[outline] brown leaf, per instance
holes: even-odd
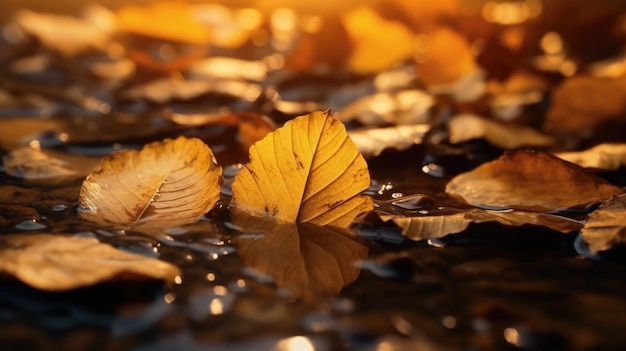
[[[396,216],[380,216],[384,220],[390,220],[397,225],[405,236],[413,240],[424,240],[444,237],[448,235],[463,232],[472,223],[496,222],[508,226],[513,226],[532,225],[546,227],[559,232],[566,233],[572,232],[578,230],[582,227],[581,223],[567,218],[549,214],[532,212],[518,211],[489,211],[478,209],[474,209],[466,212],[442,215],[431,215],[404,217]]]
[[[200,140],[195,138],[190,139],[179,137],[149,144],[139,151],[127,150],[112,154],[103,160],[100,169],[90,174],[83,183],[80,194],[80,204],[83,210],[80,214],[90,220],[124,226],[175,226],[193,222],[213,208],[219,197],[221,181],[221,167],[217,165],[209,147]]]
[[[554,156],[540,152],[524,151],[506,153],[496,160],[483,164],[472,171],[461,174],[450,180],[446,187],[446,193],[464,198],[467,203],[478,206],[485,206],[499,208],[510,208],[535,211],[548,211],[586,205],[604,201],[617,194],[623,193],[623,190],[587,172],[578,166],[564,161]]]
[[[7,235],[0,239],[0,272],[4,272],[37,289],[51,291],[63,291],[90,286],[100,283],[118,279],[125,280],[131,279],[135,280],[156,279],[173,283],[180,278],[180,272],[178,268],[168,263],[156,259],[121,251],[109,245],[101,243],[96,239],[47,234],[25,235]]]
[[[595,253],[613,248],[614,246],[626,243],[626,194],[616,195],[616,196],[602,204],[599,208],[589,214],[587,221],[581,231],[582,236],[592,253]]]
[[[357,215],[373,208],[372,198],[360,194],[370,186],[370,178],[367,164],[348,135],[342,123],[334,119],[329,112],[315,112],[309,115],[295,118],[253,145],[250,149],[250,163],[246,164],[235,176],[232,188],[233,196],[231,206],[234,212],[272,218],[278,222],[297,223],[309,223],[342,227],[348,227]]]
[[[611,120],[625,120],[626,112],[626,78],[600,78],[581,75],[569,78],[553,90],[552,97],[552,102],[547,113],[546,126],[553,130],[568,132],[573,132],[585,135],[593,128],[603,122]]]
[[[626,166],[626,144],[618,144],[604,143],[583,151],[575,152],[567,152],[557,153],[554,155],[566,161],[574,163],[582,167],[605,170],[616,170],[622,167]]]
[[[343,287],[356,280],[360,271],[355,262],[366,258],[368,254],[368,248],[352,239],[347,231],[336,227],[320,227],[310,224],[278,224],[257,218],[255,219],[245,218],[242,226],[247,232],[254,228],[254,234],[262,233],[261,237],[240,236],[233,239],[233,243],[242,259],[247,266],[262,273],[273,277],[277,286],[290,292],[296,297],[332,296],[338,294]],[[234,223],[241,225],[240,220],[235,218]]]
[[[469,114],[463,114],[455,117],[450,120],[448,124],[448,128],[450,133],[449,139],[452,144],[460,143],[474,139],[484,139],[493,145],[505,149],[517,149],[525,146],[542,147],[553,145],[555,142],[554,138],[536,131],[529,127],[513,124],[505,124],[483,118]]]

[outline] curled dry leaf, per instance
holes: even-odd
[[[567,152],[557,153],[554,155],[566,161],[574,163],[582,167],[605,170],[616,170],[622,167],[626,166],[626,144],[618,144],[604,143],[586,150],[577,152]]]
[[[614,119],[625,120],[626,113],[626,77],[614,78],[599,78],[581,75],[572,77],[567,79],[553,90],[551,105],[547,113],[546,125],[553,130],[586,134],[591,129],[603,122]]]
[[[380,216],[384,220],[390,220],[400,228],[403,235],[413,240],[423,240],[441,238],[451,234],[463,232],[472,223],[496,222],[508,226],[513,226],[532,225],[546,227],[550,229],[564,233],[568,233],[578,230],[582,227],[582,223],[567,218],[549,214],[532,212],[518,211],[488,211],[480,209],[474,209],[466,212],[442,215],[429,215],[409,217],[391,216]]]
[[[246,218],[245,229],[256,228],[255,234],[262,233],[262,236],[240,236],[233,239],[232,243],[236,248],[239,255],[247,266],[273,278],[277,286],[290,292],[296,297],[332,296],[338,294],[342,288],[357,279],[360,271],[355,262],[366,259],[368,254],[368,248],[354,240],[345,229],[333,227],[321,227],[310,224],[276,224],[257,218]],[[239,218],[234,218],[234,224],[240,222]]]
[[[597,209],[589,214],[587,221],[581,231],[582,236],[592,253],[611,249],[612,247],[626,243],[626,194],[621,194],[604,203]]]
[[[92,49],[104,49],[109,40],[109,34],[105,31],[90,23],[74,17],[61,15],[49,14],[42,14],[26,10],[21,10],[16,16],[16,23],[27,33],[35,37],[45,46],[68,56],[73,56]]]
[[[156,259],[121,251],[107,244],[101,243],[96,239],[88,238],[65,236],[57,234],[38,234],[34,235],[15,235],[5,236],[0,239],[0,271],[10,275],[30,286],[37,289],[49,291],[63,291],[85,287],[117,279],[124,280],[132,279],[137,280],[155,279],[174,283],[181,273],[178,268],[168,263]]]
[[[528,151],[518,151],[506,153],[496,160],[484,164],[471,171],[458,175],[447,184],[446,193],[463,198],[467,203],[477,206],[485,206],[497,208],[510,208],[535,211],[548,211],[585,205],[605,201],[614,195],[623,193],[622,189],[611,184],[575,165],[545,153]]]
[[[269,217],[279,222],[298,223],[309,223],[342,227],[348,227],[357,215],[373,208],[373,202],[369,196],[360,194],[370,186],[370,177],[367,164],[353,142],[349,137],[342,123],[332,117],[330,112],[315,112],[309,115],[295,118],[253,145],[250,149],[250,161],[235,176],[232,188],[233,196],[231,205],[235,213],[241,212],[262,217]]]
[[[414,125],[404,125],[392,127],[363,129],[353,130],[349,131],[349,135],[356,145],[359,151],[366,157],[374,157],[379,155],[386,149],[405,150],[416,144],[420,144],[426,134],[432,127],[428,124],[416,124]]]
[[[90,174],[82,184],[79,201],[82,208],[81,215],[93,221],[123,226],[175,226],[193,222],[213,208],[219,198],[221,179],[221,167],[217,165],[209,147],[199,139],[179,137],[149,144],[139,151],[127,150],[112,154],[103,160],[100,169]]]
[[[414,35],[409,28],[400,22],[386,19],[377,14],[371,7],[361,6],[345,14],[343,21],[354,48],[348,60],[348,65],[353,71],[364,74],[383,71],[403,60],[411,58],[414,53]]]
[[[554,138],[536,131],[529,127],[513,124],[505,124],[483,118],[469,114],[463,114],[455,117],[450,120],[448,124],[448,128],[450,133],[449,139],[452,144],[460,143],[474,139],[484,139],[493,145],[505,149],[517,149],[525,146],[542,147],[553,145],[555,142]]]

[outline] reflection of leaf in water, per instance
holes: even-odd
[[[417,124],[415,125],[405,125],[392,127],[382,128],[359,129],[349,131],[349,135],[356,145],[359,151],[366,157],[372,157],[380,155],[384,149],[388,149],[405,150],[416,144],[421,144],[423,138],[432,126],[425,124]]]
[[[235,223],[244,228],[246,232],[262,233],[263,237],[253,238],[241,236],[233,239],[233,243],[245,264],[249,267],[273,277],[278,287],[290,291],[295,297],[313,297],[319,295],[335,295],[345,286],[357,279],[360,270],[354,263],[367,257],[368,253],[368,248],[349,237],[350,233],[343,229],[332,227],[321,227],[310,224],[276,224],[266,220],[251,217],[243,218],[234,218]]]
[[[250,162],[236,174],[232,187],[233,198],[231,205],[233,212],[272,218],[278,222],[299,223],[309,223],[342,227],[348,227],[357,215],[372,209],[373,205],[371,197],[360,194],[370,186],[370,177],[367,164],[348,135],[342,123],[333,118],[329,112],[315,112],[309,115],[295,118],[250,147]]]
[[[622,194],[616,196],[603,204],[589,215],[587,221],[581,231],[583,238],[589,247],[589,250],[593,253],[613,248],[614,246],[626,243],[626,195]]]
[[[424,240],[437,238],[441,238],[448,235],[462,232],[472,223],[496,222],[504,225],[511,226],[533,225],[546,227],[553,230],[566,233],[578,230],[583,226],[578,222],[567,218],[554,215],[542,213],[517,211],[503,212],[480,210],[482,209],[473,209],[465,212],[443,215],[429,215],[408,217],[392,216],[380,216],[384,220],[391,220],[399,227],[404,235],[413,240]]]
[[[0,242],[0,271],[8,274],[35,288],[50,291],[64,291],[94,285],[98,283],[118,279],[130,279],[137,280],[154,279],[172,282],[180,275],[179,269],[168,263],[151,258],[125,252],[91,238],[69,237],[56,234],[38,234],[34,235],[12,235],[3,237]]]
[[[536,211],[548,211],[562,209],[605,201],[613,196],[624,192],[621,188],[617,187],[573,164],[564,161],[554,156],[545,153],[528,151],[517,151],[506,153],[496,160],[483,164],[471,171],[458,175],[447,184],[446,193],[461,197],[468,203],[473,205]]]
[[[574,163],[582,167],[605,170],[617,170],[618,168],[626,166],[626,144],[616,144],[606,143],[604,144],[600,144],[589,149],[583,151],[565,152],[557,153],[554,155],[566,161]]]
[[[505,149],[516,149],[524,146],[545,147],[554,144],[555,139],[549,136],[543,134],[529,127],[513,124],[505,124],[483,118],[469,114],[465,114],[454,117],[449,121],[448,126],[450,134],[449,138],[451,143],[460,143],[474,139],[478,139],[483,138],[493,145]]]
[[[146,145],[141,151],[127,150],[113,154],[104,159],[99,169],[89,175],[83,183],[80,195],[80,204],[86,210],[80,215],[93,221],[126,226],[176,226],[196,221],[201,216],[213,208],[219,198],[221,178],[221,167],[217,165],[209,147],[199,139],[180,137],[174,140],[168,139]]]

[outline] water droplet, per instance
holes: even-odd
[[[434,177],[441,178],[445,176],[445,171],[443,167],[434,163],[428,163],[421,168],[422,172],[429,175]]]
[[[436,238],[432,238],[427,240],[427,243],[431,246],[438,248],[442,248],[446,246],[446,243],[440,239]]]
[[[41,230],[46,228],[46,225],[37,222],[36,219],[30,219],[32,220],[27,220],[19,223],[15,225],[15,228],[21,230],[28,231]]]
[[[58,212],[63,211],[68,208],[68,206],[61,204],[57,205],[56,204],[53,208],[53,212],[54,211]]]
[[[394,193],[390,196],[395,199],[400,198],[403,196],[403,193],[397,192],[395,193]]]

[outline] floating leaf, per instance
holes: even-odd
[[[101,158],[63,154],[63,153],[45,150],[44,151],[27,147],[17,149],[13,150],[3,157],[3,160],[6,173],[14,177],[29,179],[38,179],[75,176],[83,177],[95,169]]]
[[[329,112],[315,112],[309,115],[295,118],[250,147],[250,162],[236,174],[232,188],[233,194],[232,207],[235,212],[242,212],[262,217],[270,217],[279,222],[298,223],[309,223],[342,227],[347,227],[358,214],[373,209],[372,198],[359,194],[370,186],[370,177],[366,162],[348,135],[342,123],[333,118]]]
[[[423,240],[441,238],[448,235],[462,232],[472,223],[496,222],[504,225],[511,226],[533,225],[546,227],[559,232],[568,233],[578,230],[582,227],[582,223],[567,218],[549,214],[541,213],[518,211],[489,211],[478,209],[474,209],[469,211],[451,214],[441,215],[431,215],[404,217],[398,216],[380,216],[384,220],[390,220],[399,227],[404,235],[413,240]]]
[[[493,145],[505,149],[516,149],[524,146],[545,147],[554,144],[555,140],[549,136],[541,133],[529,127],[513,124],[505,124],[483,118],[469,114],[463,114],[455,117],[450,120],[448,124],[450,135],[449,139],[451,143],[459,143],[475,139],[484,139]]]
[[[96,239],[88,238],[65,236],[57,234],[37,234],[35,235],[13,235],[5,236],[0,239],[0,272],[4,272],[37,289],[51,291],[64,291],[93,285],[114,280],[136,280],[155,279],[174,283],[181,273],[178,268],[168,263],[156,259],[121,251],[107,244],[101,243]]]
[[[332,296],[338,294],[343,287],[354,281],[358,276],[361,270],[354,264],[358,261],[367,258],[368,248],[354,240],[345,229],[333,227],[321,227],[307,223],[301,224],[280,224],[272,223],[262,219],[245,219],[246,232],[253,228],[258,229],[253,232],[260,235],[235,237],[232,241],[239,255],[247,266],[266,275],[273,277],[277,286],[290,292],[296,297]],[[234,223],[240,222],[236,217]]]
[[[432,127],[427,124],[417,124],[415,125],[403,125],[394,127],[362,129],[354,130],[349,131],[349,135],[356,145],[359,151],[366,157],[374,157],[380,155],[384,149],[389,149],[404,150],[421,143],[425,135]]]
[[[585,205],[604,201],[617,194],[623,193],[623,190],[587,172],[578,166],[564,161],[554,156],[540,152],[524,151],[506,152],[498,159],[484,164],[471,171],[458,175],[447,184],[446,189],[447,194],[459,196],[471,205],[504,208],[526,209],[533,211],[547,211]]]
[[[400,22],[386,19],[377,14],[371,7],[361,6],[345,14],[343,19],[347,32],[353,43],[354,49],[348,60],[349,67],[357,73],[369,73],[382,71],[404,60],[412,57],[414,52],[414,35],[409,28]]]
[[[81,215],[95,221],[125,226],[174,226],[194,222],[202,215],[211,210],[219,198],[221,178],[221,167],[217,165],[210,148],[199,139],[179,137],[149,144],[139,151],[127,150],[112,154],[103,160],[100,169],[89,175],[82,185],[80,195],[80,204],[84,210]]]
[[[582,167],[605,170],[617,170],[618,168],[626,166],[626,144],[615,144],[607,143],[605,144],[601,144],[586,150],[578,152],[567,152],[557,153],[554,155],[566,161],[574,163]]]
[[[587,221],[581,231],[581,233],[591,252],[594,253],[610,249],[615,246],[626,243],[626,194],[616,195],[616,196],[602,204],[599,208],[589,214]]]

